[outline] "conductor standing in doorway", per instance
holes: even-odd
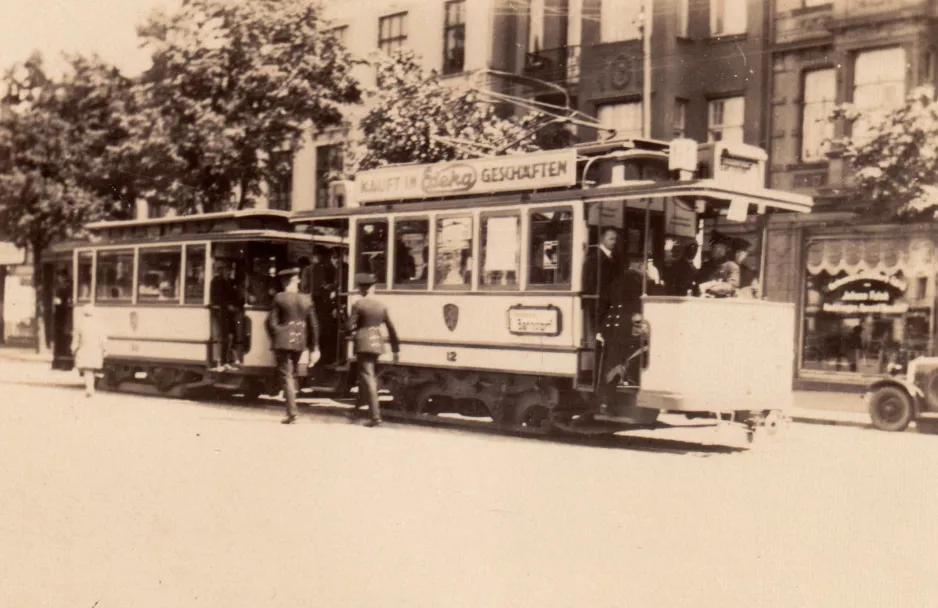
[[[273,304],[267,320],[267,327],[276,359],[278,373],[286,402],[287,416],[282,422],[289,425],[295,421],[297,414],[296,398],[298,385],[297,378],[299,361],[303,351],[308,349],[310,353],[309,366],[314,365],[320,357],[319,347],[318,324],[314,306],[310,296],[299,291],[299,268],[291,268],[278,272],[285,289],[274,297]]]
[[[364,273],[356,275],[356,281],[361,297],[352,307],[347,327],[349,333],[354,334],[354,345],[357,363],[359,388],[357,409],[366,398],[371,411],[371,419],[367,426],[372,427],[378,426],[381,422],[375,367],[378,359],[384,349],[384,339],[380,331],[382,323],[387,327],[394,362],[398,363],[399,342],[396,330],[389,316],[386,306],[373,296],[376,279],[374,275]]]

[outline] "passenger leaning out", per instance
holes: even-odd
[[[711,241],[711,258],[701,269],[700,273],[699,286],[701,295],[719,298],[734,297],[740,285],[740,268],[734,259],[729,257],[729,244],[724,241]]]

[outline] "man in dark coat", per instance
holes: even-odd
[[[278,372],[285,396],[287,411],[287,417],[283,420],[283,424],[291,424],[295,421],[297,413],[296,397],[297,389],[298,363],[304,350],[310,350],[310,366],[314,365],[319,358],[319,331],[315,308],[310,296],[299,292],[299,268],[289,268],[278,273],[284,284],[284,290],[274,297],[273,304],[267,320],[267,327],[276,359]]]
[[[585,333],[588,340],[592,340],[597,328],[601,326],[611,302],[610,294],[612,281],[622,274],[622,266],[615,252],[618,239],[618,231],[613,228],[607,228],[603,231],[599,245],[588,252],[583,269],[583,295],[596,296],[596,299],[583,299],[584,317],[586,321]],[[596,306],[594,315],[593,310]]]
[[[229,266],[225,261],[219,260],[215,264],[215,274],[210,283],[210,309],[213,317],[214,339],[219,345],[218,357],[214,357],[215,370],[224,371],[230,362],[231,336],[233,327],[232,308],[234,304],[235,289],[229,276]]]

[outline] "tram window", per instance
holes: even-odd
[[[395,222],[395,253],[393,287],[403,289],[425,289],[428,284],[429,258],[429,219],[400,219]]]
[[[93,256],[93,252],[88,251],[84,252],[80,252],[78,256],[78,302],[88,302],[91,300],[92,280]]]
[[[569,286],[571,282],[572,253],[573,213],[571,208],[555,208],[547,210],[532,211],[530,217],[530,235],[529,284],[533,286]]]
[[[386,288],[387,278],[387,254],[389,233],[387,220],[365,220],[358,223],[356,273],[371,273],[377,278],[377,288]]]
[[[98,250],[97,255],[96,282],[96,301],[130,302],[132,298],[134,255],[132,250],[110,250],[106,251]]]
[[[206,254],[204,245],[191,245],[186,248],[185,291],[184,302],[187,304],[194,304],[199,305],[203,304],[204,298],[204,294],[206,262]]]
[[[520,216],[515,214],[494,214],[492,215],[483,215],[481,219],[481,260],[482,266],[481,285],[483,289],[517,289],[520,266]]]
[[[181,249],[177,247],[153,249],[145,248],[140,249],[138,267],[138,290],[137,294],[138,302],[178,302],[179,294],[179,278],[181,262]]]
[[[288,247],[287,243],[250,242],[247,249],[248,262],[245,274],[241,264],[233,263],[233,270],[235,284],[240,289],[246,284],[246,303],[252,306],[266,308],[271,306],[274,296],[279,290],[280,286],[276,275],[278,270],[287,263]]]
[[[445,289],[467,289],[471,285],[472,261],[472,231],[473,225],[471,216],[458,216],[442,217],[437,219],[436,234],[436,254],[435,285]]]

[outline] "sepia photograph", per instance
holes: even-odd
[[[3,0],[0,14],[0,608],[386,608],[925,608],[938,605],[938,520],[932,510],[938,487],[924,466],[938,457],[938,0]]]

